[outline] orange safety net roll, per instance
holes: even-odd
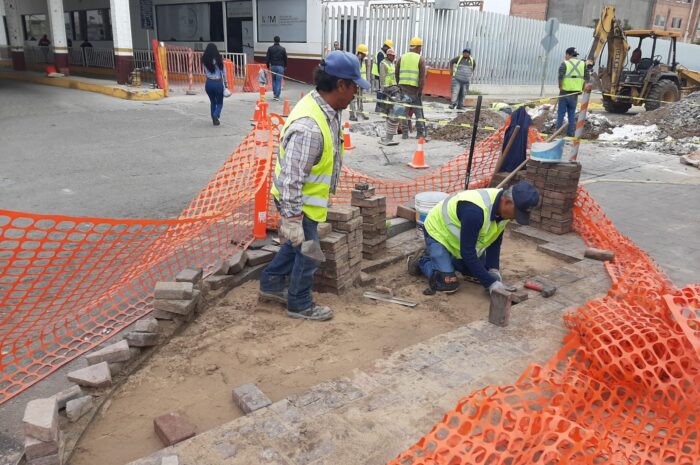
[[[563,347],[544,367],[532,365],[514,385],[482,389],[462,399],[431,431],[389,465],[564,464],[626,464],[643,465],[700,463],[700,285],[676,289],[649,256],[616,229],[588,193],[581,188],[576,204],[574,220],[576,229],[588,245],[615,251],[615,261],[605,263],[614,283],[605,297],[592,300],[564,318],[570,330]]]
[[[210,267],[218,260],[249,244],[252,239],[254,195],[270,171],[273,141],[278,138],[277,127],[272,130],[258,130],[251,132],[210,181],[175,220],[124,220],[41,215],[0,210],[0,403],[4,402],[57,369],[67,362],[99,344],[151,310],[152,291],[156,281],[173,279],[182,268],[195,266]]]

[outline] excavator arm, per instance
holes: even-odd
[[[586,61],[586,65],[589,70],[593,68],[606,45],[608,46],[607,66],[601,69],[597,77],[600,81],[601,90],[605,93],[615,93],[613,90],[618,88],[618,84],[624,68],[629,46],[620,22],[615,16],[615,6],[605,6],[594,32],[594,39],[588,54]]]

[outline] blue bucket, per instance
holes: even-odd
[[[531,153],[531,159],[542,162],[548,162],[557,163],[562,161],[563,151],[565,143],[565,140],[562,139],[551,142],[536,142],[532,144]]]

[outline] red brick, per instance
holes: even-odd
[[[171,412],[154,419],[154,430],[165,446],[170,446],[190,438],[196,435],[195,427],[189,420],[175,412]]]

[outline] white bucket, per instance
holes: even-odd
[[[427,215],[434,206],[442,200],[448,197],[448,193],[433,191],[419,193],[415,197],[416,220],[417,226],[422,227],[423,224]]]

